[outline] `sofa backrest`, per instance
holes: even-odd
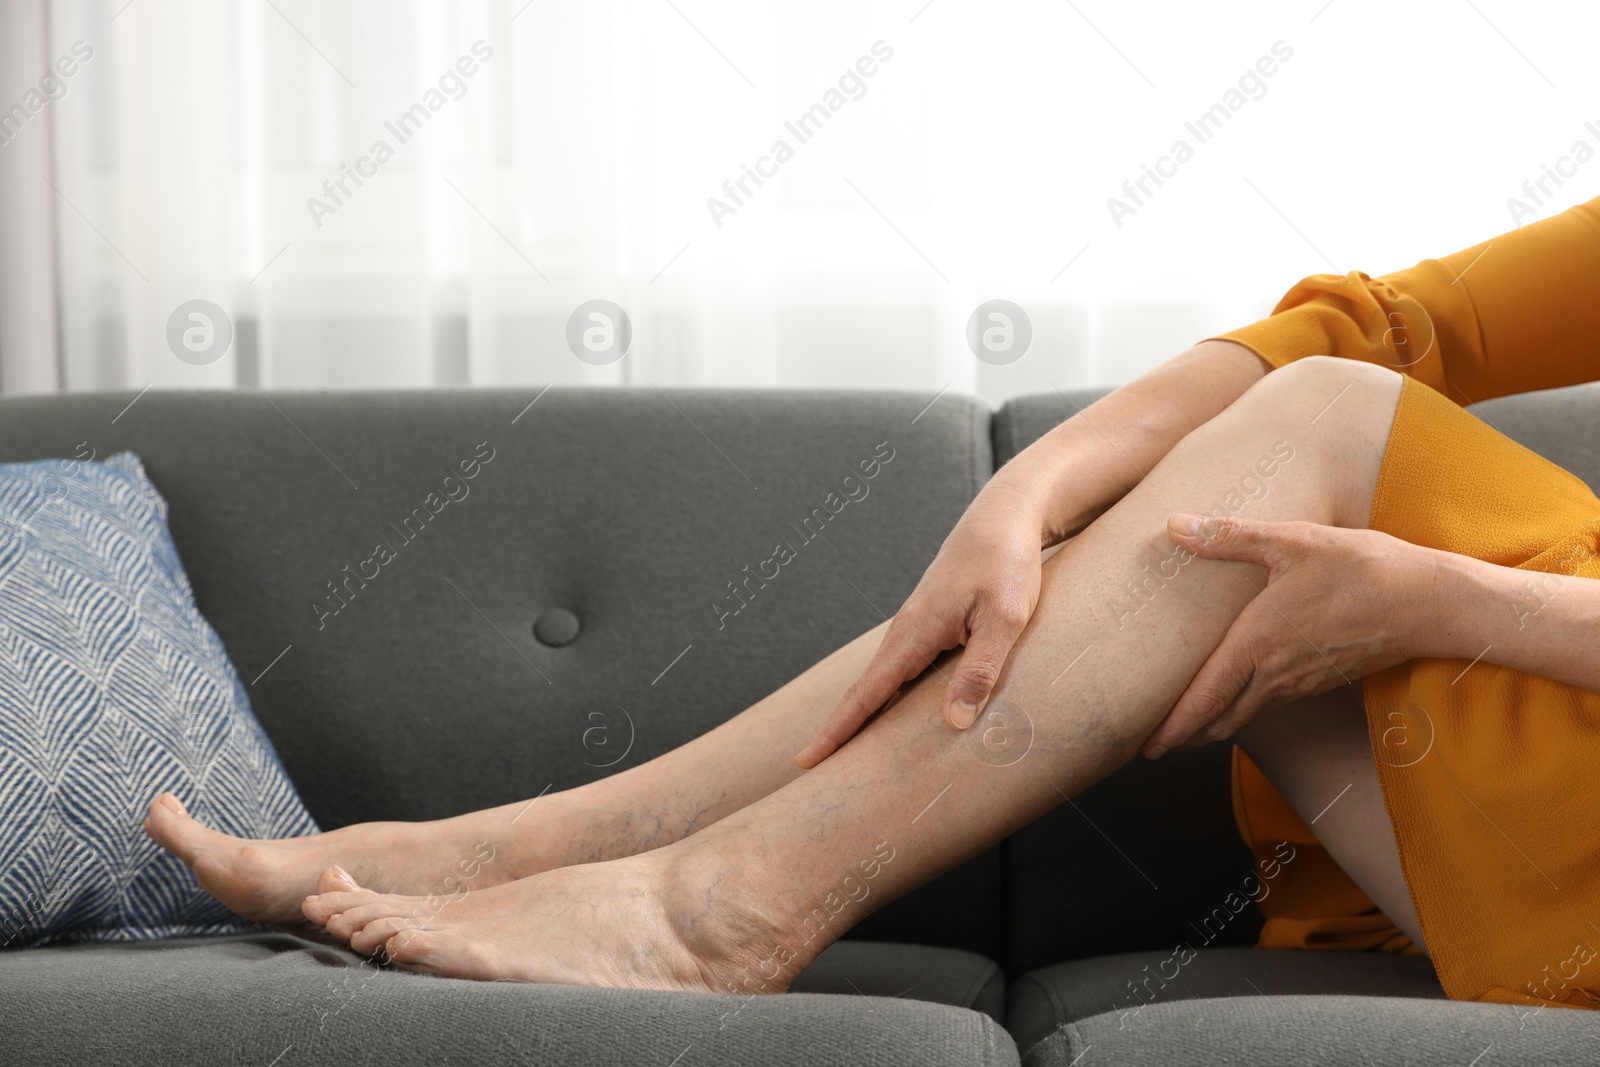
[[[896,610],[992,467],[988,411],[967,398],[922,394],[558,389],[315,394],[148,392],[124,412],[133,393],[0,400],[0,462],[136,450],[171,505],[171,527],[203,612],[223,638],[261,719],[312,813],[325,828],[368,819],[429,819],[577,785],[650,759],[707,731]],[[868,919],[859,936],[943,943],[997,956],[1002,946],[999,851],[995,849]],[[784,542],[795,555],[765,587],[742,584]],[[577,638],[560,643],[575,617]]]

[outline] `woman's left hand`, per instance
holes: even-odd
[[[1170,540],[1204,558],[1252,562],[1268,568],[1266,586],[1249,602],[1143,748],[1147,757],[1230,737],[1260,712],[1331,689],[1417,656],[1433,622],[1437,552],[1372,530],[1333,527],[1305,522],[1265,522],[1236,518],[1208,519],[1176,514],[1167,523]]]

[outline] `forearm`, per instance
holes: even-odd
[[[1244,346],[1224,341],[1205,341],[1104,397],[1053,429],[1005,465],[985,492],[1015,492],[1038,511],[1046,547],[1076,534],[1133,488],[1183,437],[1225,409],[1271,368]]]
[[[1422,645],[1424,655],[1440,658],[1478,659],[1536,675],[1600,693],[1600,640],[1600,581],[1578,575],[1576,565],[1563,572],[1539,572],[1500,566],[1453,553],[1437,552],[1432,615],[1421,622],[1429,637]]]

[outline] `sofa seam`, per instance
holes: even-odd
[[[973,1010],[977,995],[993,978],[997,974],[1002,973],[1000,967],[993,960],[985,960],[987,966],[971,984],[963,998],[962,1006]],[[1003,1014],[1005,1009],[1005,999],[1002,993],[1001,1009]]]
[[[1067,1041],[1070,1048],[1075,1041],[1080,1040],[1082,1035],[1078,1030],[1076,1022],[1067,1022],[1063,1021],[1052,1028],[1050,1032],[1034,1042],[1024,1050],[1019,1047],[1019,1058],[1025,1061],[1047,1043],[1056,1037],[1060,1037]]]
[[[1082,1043],[1083,1036],[1078,1027],[1076,1022],[1064,1024],[1062,1028],[1066,1035],[1069,1043],[1069,1051]],[[1087,1047],[1077,1055],[1080,1057],[1087,1051]]]
[[[989,1060],[993,1062],[1000,1058],[999,1054],[1001,1050],[1000,1035],[1010,1036],[1001,1023],[982,1013],[977,1013],[979,1017],[979,1025],[983,1027],[989,1052]],[[1014,1050],[1015,1043],[1013,1038],[1011,1045]]]
[[[1053,987],[1041,981],[1030,972],[1019,979],[1017,983],[1029,982],[1041,990],[1055,1012],[1057,1018],[1063,1021],[1050,1033],[1055,1034],[1062,1026],[1070,1025],[1073,1021],[1067,1019],[1067,1012],[1064,1004],[1060,999]],[[1039,1041],[1045,1040],[1052,1035],[1047,1035]],[[1008,996],[1008,1018],[1010,1005]],[[1035,1048],[1040,1042],[1035,1042]]]
[[[972,498],[975,498],[989,477],[983,473],[980,452],[980,440],[990,443],[991,452],[993,448],[990,431],[992,415],[985,406],[973,400],[969,409],[970,426],[969,431],[970,450],[972,474]],[[989,467],[993,468],[993,459],[991,455]],[[980,433],[980,417],[982,421],[981,429],[985,432]]]
[[[1004,418],[1008,404],[1002,403],[999,407],[990,412],[990,421],[991,467],[997,471],[1001,463],[1000,459],[1001,455],[1009,451],[1009,441],[1002,443],[1001,436],[1009,436]]]

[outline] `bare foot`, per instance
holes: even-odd
[[[727,878],[689,878],[664,855],[669,849],[618,860],[559,868],[519,880],[448,896],[400,896],[362,889],[324,892],[305,900],[304,915],[363,954],[374,954],[406,969],[459,978],[715,992],[781,993],[813,956],[775,949],[784,938],[761,910],[742,902]]]
[[[476,888],[512,880],[541,868],[522,843],[508,840],[509,825],[498,827],[493,811],[428,823],[365,823],[305,837],[276,840],[245,840],[211,830],[190,817],[177,797],[167,792],[153,800],[143,827],[153,840],[179,857],[194,872],[202,888],[243,918],[284,927],[296,933],[322,935],[321,928],[307,922],[300,907],[307,894],[360,885],[407,893],[452,893],[467,885]]]

